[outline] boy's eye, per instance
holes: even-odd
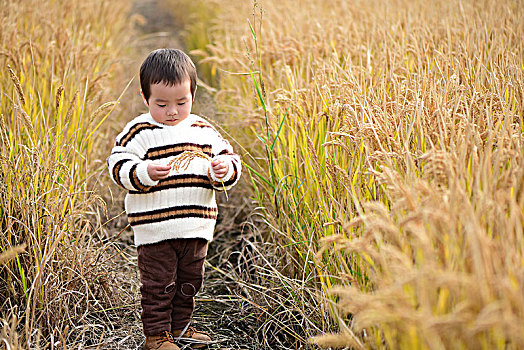
[[[162,108],[166,106],[165,104],[157,104],[159,108],[160,106]]]
[[[178,105],[183,105],[187,102],[180,102],[182,103],[178,103]]]

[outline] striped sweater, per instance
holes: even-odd
[[[238,180],[241,173],[241,165],[239,156],[233,152],[231,145],[208,122],[193,113],[173,127],[156,122],[148,112],[139,116],[127,124],[122,132],[117,136],[115,145],[107,161],[111,177],[116,184],[128,190],[125,201],[125,209],[134,234],[135,245],[149,244],[168,239],[183,238],[202,238],[211,241],[217,217],[217,205],[215,199],[215,190],[230,189]],[[216,178],[211,168],[210,161],[205,159],[196,157],[191,161],[186,169],[179,172],[172,170],[167,178],[157,181],[152,180],[147,171],[147,165],[151,162],[167,165],[173,158],[185,151],[200,151],[214,159],[219,159],[229,162],[229,172],[220,180]]]

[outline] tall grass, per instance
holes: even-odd
[[[3,21],[0,33],[0,90],[0,149],[0,220],[1,224],[0,251],[5,258],[0,267],[0,313],[10,334],[9,338],[2,338],[16,348],[20,346],[31,348],[60,346],[64,348],[85,331],[81,325],[86,324],[91,312],[100,312],[119,297],[112,295],[111,278],[99,262],[106,249],[93,239],[97,229],[88,216],[101,210],[100,200],[92,191],[93,161],[100,152],[96,147],[105,136],[100,128],[102,122],[114,108],[118,97],[119,91],[110,91],[119,66],[118,58],[123,51],[123,34],[128,27],[125,1],[28,1],[21,2],[7,1],[0,9]],[[17,331],[21,338],[14,336]]]
[[[254,197],[258,200],[277,239],[298,262],[289,275],[314,274],[324,296],[331,298],[332,314],[341,334],[317,338],[313,341],[326,346],[414,348],[519,348],[523,346],[524,287],[523,251],[524,169],[523,121],[524,77],[524,7],[520,1],[440,1],[355,1],[305,2],[264,0],[253,3],[240,2],[220,3],[221,11],[210,25],[205,61],[220,71],[220,92],[216,97],[223,112],[243,121],[244,128],[232,129],[233,136],[246,148],[243,159],[251,170]],[[333,323],[325,323],[324,332],[334,332]],[[231,16],[234,7],[244,15]]]

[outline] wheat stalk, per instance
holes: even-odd
[[[201,158],[210,161],[213,159],[201,151],[185,151],[180,154],[176,156],[168,162],[167,166],[172,166],[174,171],[179,172],[182,170],[186,170],[192,160],[196,158]],[[226,200],[228,200],[228,195],[224,183],[222,179],[220,179],[224,192],[226,196]]]
[[[14,259],[17,255],[25,251],[26,247],[26,244],[22,244],[8,249],[4,252],[0,254],[0,265],[1,265],[5,263],[10,260]]]
[[[21,86],[20,81],[9,64],[7,65],[11,79],[13,82],[17,91],[20,101],[20,103],[23,107],[25,104],[25,98],[22,87]]]
[[[204,153],[200,151],[185,151],[171,159],[167,165],[172,166],[174,171],[179,172],[182,170],[186,170],[192,160],[196,158],[201,158],[206,160],[211,161],[210,157]]]
[[[55,102],[56,110],[58,111],[60,104],[62,96],[64,89],[63,85],[60,85],[58,89],[57,90],[55,98]]]

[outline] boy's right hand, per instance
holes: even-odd
[[[160,180],[166,178],[169,174],[171,170],[171,166],[167,166],[156,163],[149,163],[147,169],[149,175],[152,180],[155,181]]]

